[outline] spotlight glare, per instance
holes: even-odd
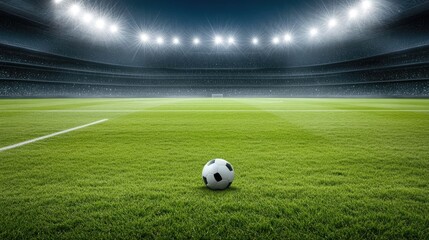
[[[164,44],[164,40],[163,37],[159,36],[161,37],[159,37],[156,39],[156,43],[159,45],[163,45]]]
[[[89,24],[93,19],[94,18],[92,14],[88,13],[85,13],[83,16],[82,20],[85,24]]]
[[[228,44],[231,45],[235,44],[235,39],[233,37],[229,37],[228,40]]]
[[[195,45],[199,45],[200,43],[200,39],[196,37],[196,38],[193,39],[193,44]]]
[[[175,45],[179,45],[180,43],[180,39],[178,37],[174,37],[172,41],[173,44]]]
[[[118,26],[114,24],[115,25],[111,25],[110,28],[110,32],[113,33],[117,33],[119,30]]]
[[[328,23],[328,27],[331,29],[336,27],[338,24],[338,23],[337,19],[333,18],[331,18]]]
[[[80,4],[79,6],[77,3],[73,4],[69,9],[70,15],[74,17],[78,15],[81,10]]]
[[[215,36],[214,43],[215,41],[215,45],[218,45],[223,44],[223,38],[220,36]]]
[[[104,19],[102,18],[101,18],[96,21],[96,25],[95,25],[97,29],[101,30],[104,29],[106,24]]]
[[[272,43],[275,45],[279,44],[280,40],[278,37],[274,37],[272,40]]]
[[[254,45],[258,45],[259,43],[259,39],[255,37],[252,39],[252,44]]]
[[[348,13],[349,19],[353,19],[352,20],[357,18],[358,14],[358,12],[355,8],[351,8],[353,9],[350,9]]]
[[[363,0],[362,3],[362,8],[366,11],[370,10],[372,7],[372,2],[369,0]]]
[[[285,43],[291,43],[293,40],[293,38],[291,34],[290,33],[286,33],[288,34],[285,34],[284,39]]]
[[[317,28],[310,28],[309,33],[310,37],[314,37],[318,35],[319,31]]]
[[[55,0],[53,1],[55,4],[59,4],[64,1],[62,0]]]
[[[149,40],[149,36],[145,33],[141,33],[140,36],[140,41],[143,43],[147,43]]]

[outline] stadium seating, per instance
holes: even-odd
[[[221,93],[228,97],[237,96],[286,97],[328,97],[381,96],[419,97],[429,96],[429,46],[424,46],[361,59],[329,64],[299,67],[253,69],[182,69],[142,68],[104,64],[91,62],[4,45],[0,45],[0,97],[139,97],[210,96],[214,93]]]

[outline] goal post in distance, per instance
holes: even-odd
[[[223,98],[224,97],[223,94],[212,94],[212,98]]]

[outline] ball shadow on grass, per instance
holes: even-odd
[[[237,192],[241,191],[241,188],[233,186],[229,187],[228,189],[222,190],[212,190],[204,186],[199,186],[201,187],[196,187],[196,191],[197,190],[201,192],[206,192],[206,193],[210,192],[217,193],[222,193]]]

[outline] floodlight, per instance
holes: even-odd
[[[279,37],[275,37],[272,39],[272,43],[275,45],[279,44],[280,41]]]
[[[193,39],[193,44],[195,45],[199,45],[200,43],[200,39],[196,37],[196,38]]]
[[[372,7],[372,2],[369,0],[363,0],[361,4],[362,8],[366,11],[370,10]]]
[[[94,18],[92,14],[90,13],[85,13],[82,18],[82,20],[85,24],[89,24],[93,19]]]
[[[330,29],[335,28],[338,24],[338,22],[336,18],[331,18],[328,22],[328,26]]]
[[[104,19],[103,18],[99,18],[96,22],[95,25],[97,29],[101,30],[105,28],[106,23]]]
[[[259,39],[255,37],[252,39],[252,44],[254,45],[258,45],[259,43]]]
[[[351,8],[353,9],[350,9],[348,13],[349,19],[353,19],[357,18],[358,14],[358,12],[355,8]]]
[[[62,0],[55,0],[53,1],[55,4],[59,4],[64,1]]]
[[[223,38],[220,36],[215,36],[215,37],[214,41],[216,45],[218,45],[223,44]]]
[[[149,41],[149,37],[148,34],[145,33],[141,33],[140,36],[140,41],[143,43],[147,43]]]
[[[156,43],[159,45],[163,45],[164,43],[164,38],[160,36],[158,38],[157,36]]]
[[[290,33],[286,33],[288,34],[285,34],[284,39],[285,43],[291,43],[293,40],[293,38],[291,34]]]
[[[310,37],[314,37],[318,35],[319,31],[318,29],[313,27],[314,28],[310,28],[309,33]]]
[[[111,25],[110,28],[110,32],[113,33],[117,33],[119,30],[118,26],[115,24],[113,25]]]
[[[180,43],[180,39],[178,37],[174,37],[172,41],[173,44],[175,45],[179,45]]]
[[[76,2],[75,4],[71,5],[71,8],[70,6],[69,11],[70,15],[75,16],[77,16],[81,10],[80,4],[79,6]]]
[[[228,43],[229,45],[233,45],[235,43],[235,39],[233,37],[229,37],[228,39]]]

